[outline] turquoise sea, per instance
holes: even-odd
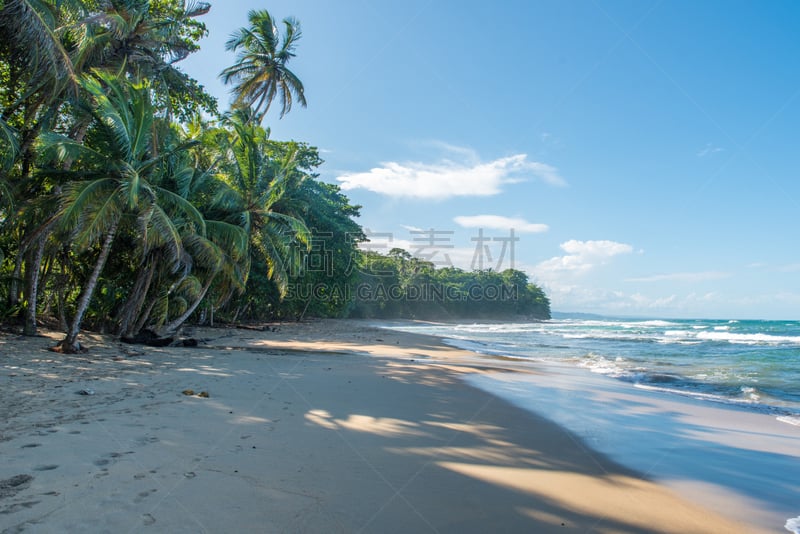
[[[635,384],[639,388],[657,390],[718,402],[731,403],[784,416],[786,422],[800,423],[800,321],[771,321],[749,320],[572,318],[566,317],[542,322],[493,324],[436,324],[404,326],[404,330],[443,336],[452,344],[484,354],[511,356],[522,359],[566,363]]]
[[[567,316],[548,321],[527,323],[395,324],[389,328],[439,336],[450,344],[489,356],[511,357],[518,361],[513,368],[530,367],[535,373],[498,372],[468,375],[463,380],[519,407],[550,418],[597,450],[621,463],[663,483],[687,497],[741,523],[743,533],[755,525],[764,531],[800,533],[800,321],[632,319]]]

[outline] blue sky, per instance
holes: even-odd
[[[794,2],[676,1],[507,1],[495,2],[410,0],[403,2],[285,0],[266,2],[212,0],[212,12],[204,18],[210,32],[199,53],[179,64],[227,105],[230,97],[216,76],[235,59],[223,46],[230,33],[247,22],[247,10],[267,8],[277,19],[292,15],[302,22],[303,35],[291,66],[305,84],[308,109],[296,107],[281,120],[271,111],[265,122],[276,140],[298,139],[319,147],[325,162],[320,177],[341,185],[353,202],[363,205],[360,223],[376,235],[373,244],[378,251],[397,245],[430,257],[434,262],[468,267],[478,258],[487,266],[511,267],[509,238],[514,227],[514,264],[547,290],[554,310],[642,316],[800,319],[800,254],[798,250],[800,103],[800,5]],[[475,254],[481,230],[485,247]],[[431,228],[439,240],[428,246]]]

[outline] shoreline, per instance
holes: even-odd
[[[445,344],[467,350],[476,350],[490,359],[510,360],[518,363],[517,370],[535,368],[541,373],[522,375],[499,371],[485,375],[465,377],[467,382],[530,412],[541,415],[571,431],[597,451],[632,469],[645,473],[679,493],[722,514],[743,522],[798,532],[800,508],[795,497],[800,493],[800,438],[797,411],[771,405],[760,405],[644,385],[563,361],[500,355],[505,352],[483,342],[457,338],[440,337]]]
[[[86,336],[90,354],[66,356],[45,351],[54,338],[0,337],[0,406],[7,415],[0,430],[0,453],[7,460],[0,468],[0,532],[85,530],[88,517],[96,530],[210,532],[253,530],[272,532],[478,532],[491,530],[557,532],[767,532],[767,528],[737,523],[690,502],[666,488],[588,448],[578,436],[559,425],[463,382],[462,377],[505,370],[539,376],[542,372],[444,345],[440,338],[376,328],[360,321],[333,320],[280,325],[278,332],[195,328],[194,337],[210,339],[196,348],[159,348],[125,345],[102,336]],[[181,394],[185,391],[208,392],[208,398]]]

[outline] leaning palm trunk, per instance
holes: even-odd
[[[132,290],[130,298],[127,300],[120,313],[120,319],[119,334],[123,337],[132,337],[135,333],[137,321],[136,320],[140,315],[144,306],[145,299],[148,293],[152,283],[153,276],[156,270],[157,258],[152,258],[143,269],[140,270]]]
[[[34,336],[37,332],[36,317],[38,302],[38,289],[40,285],[41,265],[43,260],[45,247],[48,239],[53,229],[53,219],[51,219],[34,232],[32,238],[39,240],[35,252],[29,256],[26,262],[26,286],[27,304],[24,322],[23,334],[27,336]]]
[[[209,278],[193,303],[189,306],[185,312],[171,322],[159,328],[156,332],[158,336],[163,338],[173,336],[183,324],[192,314],[203,300],[206,294],[210,288],[216,275],[215,271]]]
[[[36,319],[40,268],[43,258],[47,235],[42,235],[39,239],[38,245],[32,255],[32,260],[26,270],[28,275],[27,290],[27,305],[23,330],[24,336],[33,336],[37,334],[37,324]]]
[[[19,302],[23,260],[25,255],[20,251],[16,256],[14,269],[12,274],[8,297],[8,304],[10,308],[16,306]]]
[[[108,258],[115,235],[119,224],[115,222],[110,227],[104,238],[101,250],[93,270],[79,299],[76,313],[65,338],[59,345],[63,352],[72,353],[81,351],[81,347],[77,340],[82,322],[85,314],[87,310],[101,273]]]
[[[141,332],[144,328],[151,316],[153,309],[157,303],[157,299],[151,299],[147,307],[144,311],[139,317],[135,325],[131,330],[131,335],[128,337],[132,337]]]

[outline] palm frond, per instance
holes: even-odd
[[[75,243],[79,248],[84,248],[98,242],[113,228],[117,226],[124,212],[120,207],[123,202],[124,193],[117,189],[111,194],[104,196],[97,201],[88,205],[86,212],[81,214],[83,222],[77,228]]]
[[[9,169],[13,164],[19,153],[19,144],[17,131],[0,118],[0,170]]]
[[[281,41],[281,33],[270,14],[265,10],[248,12],[249,27],[236,30],[226,43],[226,49],[237,53],[235,63],[221,72],[220,76],[226,85],[233,83],[234,105],[252,107],[256,112],[252,115],[260,121],[270,108],[273,101],[278,97],[281,102],[281,118],[289,111],[295,98],[304,106],[306,105],[304,89],[297,76],[286,68],[286,63],[295,56],[294,49],[302,34],[299,22],[292,18],[284,18],[285,33]]]
[[[186,4],[184,8],[184,12],[182,15],[183,18],[195,18],[206,14],[210,11],[211,7],[210,3],[201,1],[189,0]]]
[[[81,157],[86,156],[92,157],[101,155],[86,145],[64,135],[52,132],[46,132],[39,135],[37,142],[37,149],[41,161],[49,163],[56,162],[73,161]]]
[[[205,235],[206,231],[206,226],[205,219],[196,206],[184,197],[165,188],[157,187],[155,189],[158,195],[158,204],[170,209],[174,212],[178,212],[188,219],[200,235]]]
[[[234,262],[238,262],[249,255],[249,238],[247,232],[240,226],[228,223],[224,221],[210,220],[206,222],[207,234],[208,238],[219,245],[231,258]]]
[[[133,153],[132,148],[131,131],[127,128],[130,121],[129,112],[124,98],[119,96],[113,99],[106,92],[106,87],[119,90],[119,84],[114,84],[113,77],[109,72],[94,71],[94,75],[82,77],[81,86],[93,97],[94,105],[91,109],[99,126],[108,132],[113,140],[113,148],[120,159],[130,159]]]
[[[187,251],[191,254],[195,264],[201,266],[207,270],[212,271],[217,271],[224,260],[224,253],[219,246],[209,239],[198,234],[192,234],[184,236],[183,240]]]
[[[113,194],[117,187],[117,181],[111,178],[102,178],[94,181],[74,182],[68,184],[63,188],[60,200],[59,218],[63,226],[69,231],[77,229],[80,225],[85,213],[90,210],[90,206],[96,202],[105,195],[108,196]]]
[[[55,89],[48,92],[52,98],[58,97],[63,87],[69,87],[73,95],[77,95],[78,79],[69,56],[57,34],[59,9],[56,3],[39,0],[6,0],[0,8],[0,39],[9,44],[14,53],[30,66],[31,76],[29,86],[37,91],[49,84]]]
[[[155,248],[164,248],[168,253],[167,259],[173,264],[177,264],[181,258],[182,248],[182,238],[171,217],[157,204],[152,204],[149,209],[143,211],[140,216],[140,221],[143,233],[142,240],[145,254]]]

